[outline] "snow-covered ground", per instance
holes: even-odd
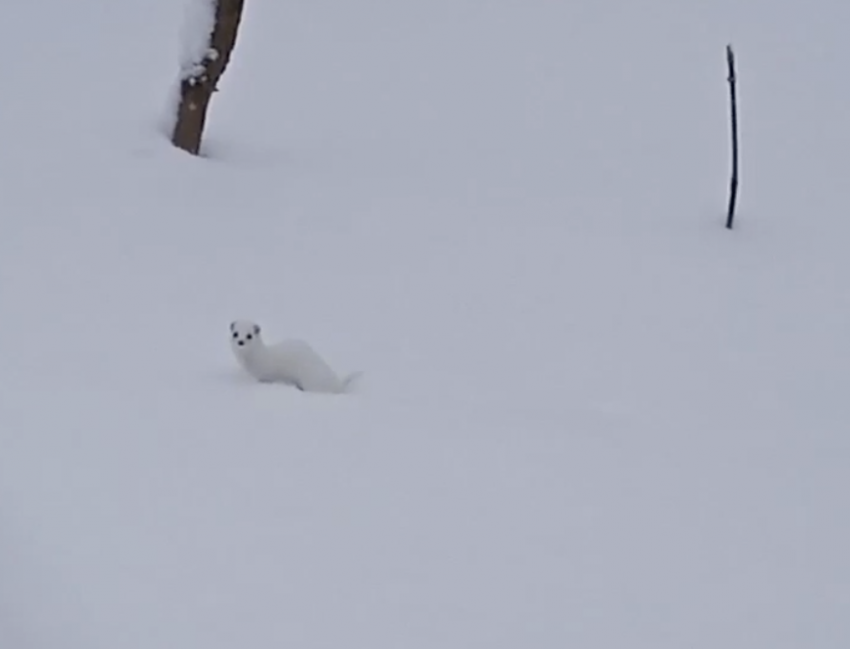
[[[837,0],[719,0],[709,3],[615,0],[248,1],[236,51],[210,112],[203,160],[175,151],[158,132],[179,65],[185,3],[172,0],[34,0],[6,9],[0,25],[0,207],[0,646],[4,649],[222,649],[263,647],[405,649],[845,648],[850,644],[850,344],[850,196],[850,87],[848,83],[850,4]],[[253,383],[241,374],[228,349],[228,324],[237,317],[260,320],[268,338],[307,338],[340,372],[365,371],[359,394],[327,397]],[[723,229],[728,177],[726,43],[738,53],[742,160],[738,229]]]

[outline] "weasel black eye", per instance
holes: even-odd
[[[253,336],[250,333],[245,337],[249,340],[251,340]]]
[[[235,340],[236,339],[238,338],[238,334],[237,332],[233,332],[232,336]]]

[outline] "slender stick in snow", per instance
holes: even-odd
[[[726,229],[732,229],[735,214],[735,210],[738,186],[738,136],[737,113],[736,88],[735,58],[731,45],[727,45],[728,80],[730,91],[730,105],[731,127],[732,149],[732,167],[730,185],[730,191],[726,225]]]

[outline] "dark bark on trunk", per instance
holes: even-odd
[[[727,50],[728,79],[730,94],[730,112],[732,147],[732,163],[728,209],[727,213],[726,228],[732,230],[735,216],[735,209],[738,190],[738,146],[738,127],[735,61],[733,48],[729,45]]]
[[[207,112],[213,92],[217,91],[217,85],[227,66],[236,42],[238,29],[243,10],[244,0],[215,0],[215,26],[209,38],[209,47],[206,55],[181,79],[179,108],[171,140],[175,146],[194,155],[199,153]]]

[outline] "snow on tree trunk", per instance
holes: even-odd
[[[235,44],[245,0],[190,0],[182,37],[182,49],[179,100],[171,141],[176,146],[194,155],[199,153],[207,112],[212,94],[217,90],[217,85],[227,66]]]

